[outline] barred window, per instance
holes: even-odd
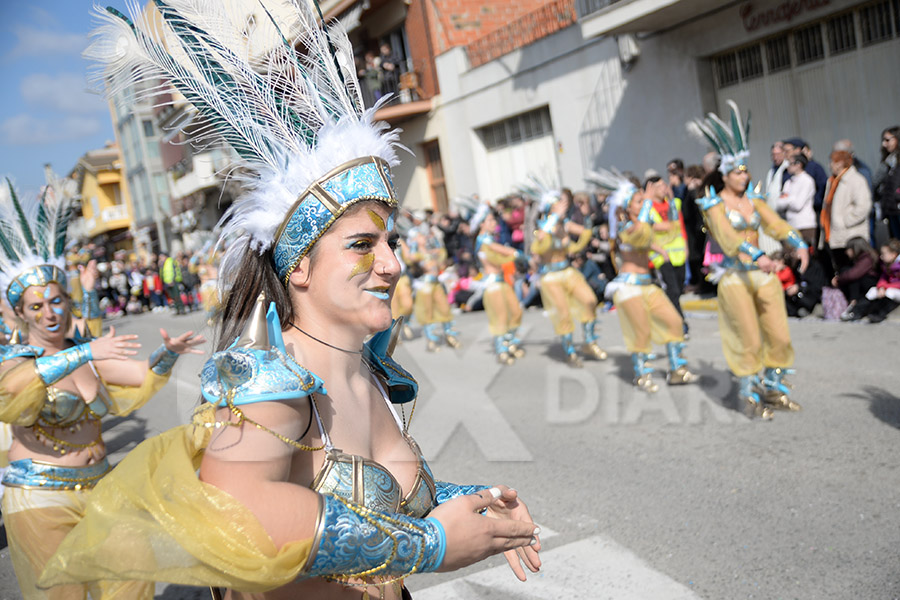
[[[766,51],[768,70],[769,73],[773,73],[790,68],[791,64],[790,49],[787,34],[767,41],[766,42]]]
[[[740,72],[741,80],[744,81],[755,78],[760,77],[764,74],[762,57],[761,46],[757,44],[737,51],[737,57],[740,68]]]
[[[824,58],[824,47],[820,22],[798,30],[794,34],[794,42],[798,65],[809,63]]]
[[[867,6],[860,9],[860,19],[863,45],[866,46],[892,38],[891,10],[889,2],[886,0],[872,5]]]
[[[722,88],[739,82],[736,54],[732,53],[717,57],[715,61],[718,86]]]
[[[857,46],[854,22],[853,13],[848,13],[835,17],[829,20],[827,24],[829,47],[830,54],[835,55],[854,50]]]
[[[522,141],[546,135],[552,133],[552,126],[550,118],[549,108],[545,106],[480,128],[477,130],[487,150],[491,150],[518,143]]]

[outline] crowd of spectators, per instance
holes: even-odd
[[[178,316],[201,308],[203,301],[201,294],[201,280],[205,274],[203,260],[207,253],[198,251],[192,253],[178,252],[171,256],[165,253],[149,253],[142,256],[122,250],[114,252],[111,258],[106,256],[102,248],[90,244],[73,249],[67,262],[75,268],[92,260],[97,261],[99,276],[96,289],[98,293],[101,307],[107,317],[116,317],[148,311],[172,311]]]

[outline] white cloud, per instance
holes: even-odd
[[[14,145],[39,145],[72,141],[93,136],[101,131],[101,122],[98,118],[90,117],[71,116],[60,118],[40,118],[25,114],[19,114],[0,123],[0,136],[5,144]]]
[[[63,73],[53,76],[42,73],[36,73],[23,78],[20,88],[23,99],[31,108],[51,109],[66,113],[90,113],[107,110],[107,103],[98,95],[88,92],[86,84],[82,75],[77,73]]]
[[[6,58],[18,58],[40,56],[80,55],[88,44],[88,38],[85,34],[71,33],[64,33],[37,28],[26,25],[18,25],[13,29],[18,41]]]

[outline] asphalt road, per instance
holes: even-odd
[[[509,368],[494,363],[483,313],[458,316],[463,348],[426,354],[422,338],[403,343],[394,356],[420,379],[420,396],[411,427],[438,478],[463,483],[506,483],[516,488],[544,530],[544,568],[526,583],[518,583],[499,556],[456,573],[415,576],[407,582],[416,600],[459,598],[674,599],[900,599],[900,473],[898,467],[900,432],[900,320],[876,325],[790,321],[796,354],[795,397],[804,407],[801,413],[778,413],[772,422],[749,421],[736,409],[736,386],[726,372],[714,313],[689,313],[692,335],[687,352],[690,363],[703,377],[697,386],[666,388],[652,397],[633,390],[629,360],[622,343],[616,313],[602,314],[602,343],[611,355],[606,362],[588,361],[580,371],[565,366],[546,317],[534,309],[526,313],[523,328],[527,356]],[[198,376],[204,357],[187,357],[177,364],[174,378],[159,396],[129,419],[109,421],[105,436],[115,461],[142,439],[185,421],[198,399]],[[151,314],[116,321],[118,331],[140,333],[146,355],[158,344],[160,325],[178,331],[202,325],[202,318]],[[0,554],[0,600],[20,598],[5,548]],[[209,598],[203,590],[159,585],[157,598],[179,600]]]

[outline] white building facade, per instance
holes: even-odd
[[[769,148],[773,141],[790,137],[803,137],[824,166],[834,140],[850,138],[859,157],[873,168],[879,163],[880,131],[900,122],[900,0],[758,0],[722,3],[708,0],[578,0],[578,23],[478,67],[470,68],[465,47],[454,48],[436,58],[441,93],[436,99],[428,128],[437,127],[444,178],[449,197],[477,194],[489,198],[504,196],[529,175],[577,189],[583,187],[585,172],[598,166],[613,166],[640,174],[650,167],[664,173],[666,162],[676,157],[695,164],[708,149],[685,133],[684,123],[709,111],[725,114],[725,100],[733,99],[751,115],[751,170],[755,180],[763,177],[770,165]]]

